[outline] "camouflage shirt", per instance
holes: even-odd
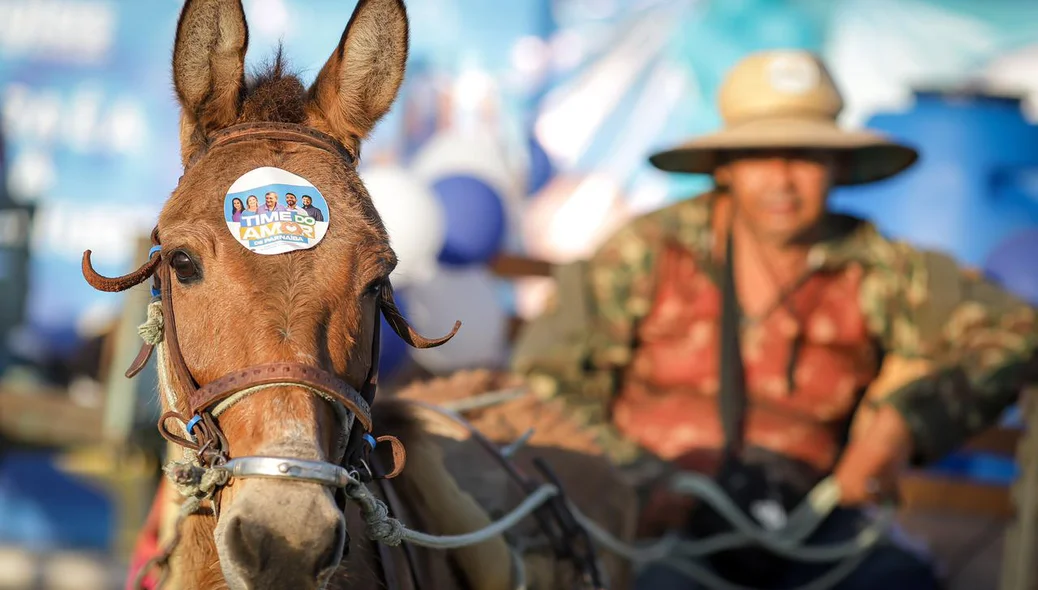
[[[814,245],[807,260],[815,269],[835,269],[854,262],[863,268],[859,302],[869,332],[883,351],[909,359],[926,359],[935,369],[926,376],[906,384],[882,399],[902,414],[913,436],[916,464],[934,461],[962,444],[972,435],[993,424],[1024,387],[1036,379],[1035,353],[1038,342],[1035,309],[984,280],[960,270],[951,258],[884,238],[871,223],[833,214],[832,223],[850,228]],[[562,400],[583,423],[597,432],[608,453],[623,464],[643,455],[643,451],[621,437],[610,422],[609,409],[625,369],[633,356],[637,323],[648,315],[654,299],[654,272],[665,243],[676,241],[701,258],[709,273],[719,279],[720,269],[708,263],[715,246],[711,224],[712,192],[637,218],[606,241],[590,259],[561,269],[570,275],[543,315],[529,325],[518,341],[512,367],[528,377],[531,387],[542,396]]]

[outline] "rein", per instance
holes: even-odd
[[[559,492],[548,501],[545,506],[533,513],[541,530],[545,534],[557,559],[571,562],[582,575],[582,582],[587,587],[600,590],[608,587],[590,535],[575,513],[576,509],[565,495],[560,481],[545,461],[539,457],[532,460],[534,465],[548,481],[547,485],[555,487]],[[458,408],[463,409],[493,405],[521,397],[518,390],[507,390],[500,392],[491,392],[455,405],[454,409],[412,399],[409,403],[431,412],[464,429],[471,438],[478,443],[505,472],[518,488],[528,495],[537,494],[539,486],[512,463],[510,456],[525,443],[525,437],[532,434],[532,430],[518,440],[510,450],[503,451],[468,421],[458,414]]]

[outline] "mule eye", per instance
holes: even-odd
[[[176,250],[171,256],[170,261],[170,265],[176,274],[178,279],[182,281],[192,280],[198,278],[198,267],[188,254],[181,250]]]
[[[369,284],[364,293],[367,296],[378,296],[380,293],[386,279],[378,279]]]

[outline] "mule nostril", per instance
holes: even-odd
[[[235,516],[229,523],[226,531],[227,547],[231,558],[242,567],[248,569],[259,569],[266,560],[270,542],[269,532],[264,527]]]
[[[338,566],[341,560],[348,554],[349,548],[349,536],[345,528],[345,523],[341,518],[330,531],[327,539],[328,543],[315,562],[315,569],[314,573],[319,577],[332,573]]]
[[[276,482],[271,489],[257,488],[243,491],[231,508],[223,516],[225,527],[216,539],[222,567],[257,584],[252,586],[234,586],[260,589],[273,588],[312,588],[315,580],[325,585],[338,567],[345,552],[348,539],[345,517],[326,492],[314,496],[298,495],[287,501],[269,501],[270,497],[284,498],[284,491]],[[269,496],[243,495],[247,492],[267,491]]]

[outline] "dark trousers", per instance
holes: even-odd
[[[859,566],[833,588],[840,590],[939,590],[941,586],[932,565],[909,549],[882,540],[878,545],[874,546]],[[822,524],[808,540],[809,545],[824,545],[848,541],[859,532],[866,517],[860,510],[838,509]],[[635,590],[699,590],[704,587],[672,568],[664,564],[650,564],[636,577]],[[801,586],[816,579],[839,563],[791,562],[784,576],[766,590],[783,590]]]

